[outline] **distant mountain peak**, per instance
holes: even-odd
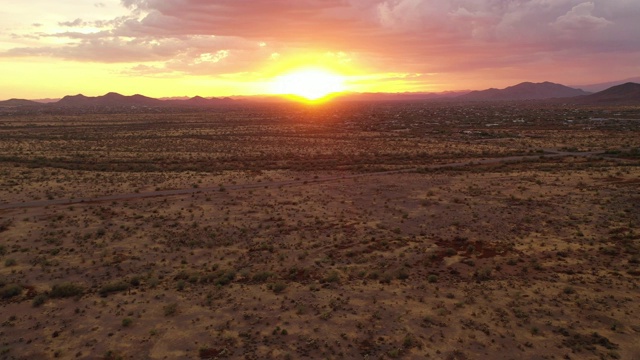
[[[457,98],[461,100],[474,101],[506,101],[529,100],[536,100],[558,98],[566,98],[590,94],[582,90],[572,88],[559,84],[546,81],[541,83],[524,82],[502,89],[497,89],[493,88],[480,91],[473,91]]]
[[[598,92],[603,91],[615,86],[620,85],[627,83],[640,83],[640,76],[633,77],[614,81],[605,82],[593,84],[585,84],[581,85],[573,86],[572,87],[583,89],[583,90],[595,93]]]
[[[640,83],[627,82],[590,95],[580,97],[576,99],[577,103],[585,104],[604,105],[640,105]]]

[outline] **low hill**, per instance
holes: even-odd
[[[233,102],[235,100],[228,98],[205,98],[200,96],[196,96],[185,100],[167,100],[163,101],[163,106],[175,106],[179,107],[183,106],[198,107],[208,107],[220,105]]]
[[[640,84],[631,82],[629,82],[624,84],[615,86],[600,92],[593,94],[576,98],[575,102],[582,104],[605,105],[640,105]]]
[[[22,99],[17,99],[13,98],[15,99],[4,100],[6,101],[0,101],[0,107],[14,107],[31,106],[35,106],[42,105],[39,103],[34,101]]]
[[[620,85],[631,82],[634,83],[640,83],[640,76],[629,78],[623,80],[611,81],[601,83],[584,85],[573,86],[571,87],[582,89],[589,92],[593,93],[600,92],[615,86]]]
[[[467,94],[457,97],[458,100],[473,101],[503,101],[526,100],[536,100],[558,98],[566,98],[584,95],[588,95],[589,93],[579,89],[572,88],[559,84],[548,82],[538,83],[525,82],[503,89],[495,89],[495,88],[479,91],[473,91]]]

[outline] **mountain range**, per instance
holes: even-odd
[[[143,107],[160,107],[183,106],[191,106],[204,107],[221,105],[223,103],[233,102],[234,100],[227,98],[205,98],[198,96],[184,100],[162,100],[137,94],[130,96],[125,96],[114,92],[110,92],[105,95],[96,97],[89,97],[82,95],[66,96],[54,104],[59,107],[120,107],[124,106]]]
[[[20,99],[11,99],[4,101],[0,101],[0,107],[31,107],[82,108],[99,107],[103,108],[112,107],[211,107],[235,103],[235,100],[228,98],[204,98],[199,96],[183,99],[157,99],[137,94],[130,96],[122,95],[114,92],[110,92],[102,96],[92,97],[85,96],[81,94],[75,95],[68,95],[56,101],[52,101],[45,103],[36,101]]]
[[[525,82],[502,89],[490,89],[478,91],[462,92],[422,93],[350,93],[340,94],[334,97],[334,101],[425,101],[432,100],[473,102],[500,101],[522,101],[526,100],[555,101],[561,100],[566,103],[608,105],[640,105],[640,84],[632,82],[614,86],[602,91],[592,94],[583,90],[549,82],[537,83]],[[133,108],[156,107],[214,107],[223,106],[251,101],[257,102],[276,101],[284,101],[281,97],[273,95],[267,96],[228,98],[206,98],[198,96],[190,98],[173,98],[157,99],[137,94],[129,96],[111,92],[102,96],[90,97],[81,95],[66,96],[55,102],[45,103],[21,99],[12,99],[0,102],[0,108]]]

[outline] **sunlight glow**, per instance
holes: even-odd
[[[291,95],[313,101],[319,100],[331,94],[341,92],[345,90],[345,78],[342,76],[323,69],[301,69],[276,77],[271,85],[271,93],[283,95]]]

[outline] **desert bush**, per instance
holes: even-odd
[[[171,316],[176,314],[177,312],[178,304],[176,303],[172,303],[163,307],[164,316]]]
[[[236,272],[232,270],[218,270],[214,272],[206,274],[201,276],[199,280],[202,283],[213,283],[214,285],[221,286],[227,285],[233,281],[236,276]]]
[[[102,359],[105,360],[122,360],[123,358],[122,356],[115,352],[111,350],[110,350],[108,351],[107,351]]]
[[[382,283],[386,284],[390,284],[394,277],[394,274],[391,272],[386,272],[384,273],[383,273],[379,281]]]
[[[403,267],[404,268],[399,269],[397,273],[397,278],[400,280],[404,280],[408,279],[410,275],[408,270],[407,269]]]
[[[72,283],[68,282],[54,285],[51,290],[49,294],[50,298],[64,298],[78,296],[82,295],[84,293],[84,289],[82,286]]]
[[[14,297],[20,295],[22,291],[22,287],[20,285],[14,284],[10,284],[8,285],[4,285],[0,290],[0,297],[6,299]]]
[[[228,271],[220,271],[216,273],[217,277],[213,284],[221,286],[227,285],[232,282],[235,278],[236,274],[235,271],[231,270],[226,270]]]
[[[45,294],[38,294],[32,301],[32,306],[34,307],[38,307],[44,304],[48,298]]]
[[[397,358],[401,356],[401,352],[400,349],[396,349],[398,348],[390,350],[387,353],[388,357],[393,358]]]
[[[613,256],[618,255],[619,251],[614,247],[605,247],[599,250],[606,255]]]
[[[475,271],[474,276],[477,281],[486,281],[491,279],[492,272],[491,268],[486,267]]]
[[[13,220],[9,219],[2,222],[0,222],[0,232],[8,230],[11,225],[13,224]]]
[[[15,259],[11,258],[5,260],[5,266],[8,267],[14,266],[18,263],[17,262]]]
[[[286,288],[287,287],[286,283],[282,282],[283,281],[278,281],[278,282],[271,284],[270,284],[268,288],[274,292],[274,293],[279,294],[283,292]]]
[[[336,271],[332,271],[323,279],[323,283],[324,282],[332,283],[339,282],[340,278],[339,273]]]
[[[273,276],[273,274],[269,272],[265,271],[263,271],[253,275],[252,280],[252,281],[260,283],[262,283],[266,281],[271,277]]]
[[[136,287],[140,285],[141,283],[141,277],[139,276],[135,276],[129,280],[130,285]]]
[[[416,346],[417,345],[417,341],[413,335],[409,334],[407,334],[404,339],[403,342],[403,347],[406,348],[411,348]]]
[[[185,290],[184,289],[186,285],[186,282],[183,280],[179,280],[177,283],[176,288],[179,291]]]
[[[111,283],[103,285],[100,289],[99,292],[100,296],[105,297],[112,293],[128,290],[130,285],[128,284],[130,283],[122,282],[114,282],[116,283]]]

